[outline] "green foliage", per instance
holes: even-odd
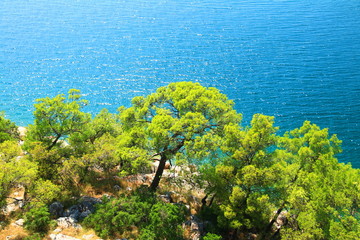
[[[178,239],[182,239],[182,232],[181,223],[183,223],[185,219],[185,215],[186,211],[184,206],[182,205],[167,204],[160,202],[158,202],[152,206],[150,210],[149,216],[149,220],[148,224],[146,228],[152,231],[156,237],[155,239],[171,239],[175,240]]]
[[[136,239],[141,240],[154,240],[156,239],[156,235],[155,234],[152,230],[146,228],[142,230],[138,238]]]
[[[225,129],[224,144],[221,149],[230,157],[225,158],[223,162],[211,168],[202,169],[203,175],[208,184],[207,190],[209,194],[213,193],[217,196],[223,215],[219,215],[218,222],[224,227],[236,229],[256,229],[261,232],[268,223],[270,218],[278,203],[278,198],[272,198],[274,195],[274,186],[278,177],[276,172],[270,167],[274,164],[273,156],[273,148],[276,143],[276,134],[277,128],[273,126],[275,118],[258,114],[253,117],[251,122],[251,126],[244,129],[234,124],[228,125]]]
[[[61,193],[61,189],[60,186],[56,185],[50,181],[49,180],[37,179],[38,180],[34,183],[30,189],[29,193],[31,196],[33,201],[39,203],[44,204],[48,204],[52,203],[55,199],[58,199]]]
[[[116,115],[109,113],[107,109],[103,109],[90,121],[85,124],[82,131],[72,133],[69,140],[74,149],[74,154],[77,156],[81,156],[87,153],[92,153],[90,152],[98,151],[94,147],[96,140],[100,138],[104,135],[106,135],[109,137],[114,138],[120,134],[121,128]]]
[[[32,208],[25,214],[25,218],[24,225],[27,230],[34,233],[45,233],[49,230],[49,226],[51,221],[50,216],[50,214],[47,207],[45,206],[39,206],[41,207],[36,207]]]
[[[1,143],[5,141],[11,141],[19,138],[19,135],[18,130],[16,124],[5,118],[3,112],[0,112],[0,143]]]
[[[34,118],[35,116],[34,124],[29,126],[29,130],[26,136],[26,139],[24,147],[29,153],[30,159],[38,164],[39,168],[39,177],[46,180],[58,180],[60,177],[59,172],[65,159],[71,155],[71,149],[66,143],[67,138],[73,134],[84,131],[86,125],[90,120],[90,115],[81,111],[82,107],[87,104],[87,100],[80,100],[80,90],[70,90],[67,98],[62,94],[53,98],[45,97],[47,98],[38,99],[35,105]]]
[[[109,173],[111,169],[112,169],[120,163],[117,153],[116,141],[114,137],[112,137],[109,133],[105,133],[104,135],[96,139],[93,144],[94,150],[93,152],[82,157],[89,163],[90,163],[90,166],[95,167],[95,166],[102,169],[105,173]]]
[[[135,196],[127,197],[124,196],[118,199],[103,199],[103,203],[98,205],[96,212],[85,219],[84,222],[85,226],[93,228],[100,237],[105,238],[112,236],[117,233],[121,234],[125,231],[130,229],[133,225],[137,223],[141,223],[146,221],[148,211],[151,207],[151,202],[152,198],[149,199],[149,201],[141,201],[141,198],[139,196]]]
[[[58,177],[58,170],[61,166],[60,164],[63,160],[64,158],[61,149],[55,148],[49,150],[44,144],[38,143],[35,145],[33,145],[33,148],[29,150],[29,154],[28,157],[31,161],[37,164],[39,169],[38,170],[39,177],[41,178],[50,180],[59,178]]]
[[[34,182],[37,176],[37,165],[26,158],[22,157],[23,158],[16,159],[14,158],[8,161],[4,161],[3,159],[0,159],[0,206],[3,206],[5,203],[5,199],[9,193],[11,188],[20,185],[27,187],[31,186]]]
[[[68,98],[65,98],[63,94],[58,95],[52,99],[48,97],[36,100],[34,115],[35,119],[34,124],[29,126],[29,130],[27,134],[27,148],[32,148],[32,143],[41,142],[47,150],[51,150],[53,147],[61,145],[60,139],[68,137],[70,134],[83,131],[84,125],[90,121],[90,115],[81,111],[81,108],[87,104],[87,100],[79,100],[81,91],[72,89],[69,92]]]
[[[10,141],[8,140],[1,143],[0,144],[0,159],[7,162],[21,154],[21,149],[17,141]]]
[[[146,97],[135,97],[132,102],[132,107],[126,109],[122,109],[120,113],[120,118],[123,125],[124,137],[133,143],[130,147],[144,148],[152,156],[160,156],[160,163],[154,179],[152,183],[151,187],[154,191],[159,183],[166,161],[174,159],[175,155],[183,154],[189,160],[199,160],[210,157],[211,153],[215,153],[219,146],[219,137],[223,135],[224,127],[230,124],[237,124],[241,117],[233,108],[233,102],[229,100],[215,88],[206,88],[197,83],[187,82],[170,83],[168,86],[159,88],[156,92]]]
[[[35,105],[34,124],[29,127],[24,149],[30,154],[20,158],[21,150],[17,142],[18,134],[16,125],[0,114],[0,208],[4,205],[12,187],[19,185],[24,186],[32,207],[26,214],[25,227],[34,234],[28,239],[39,239],[49,228],[49,214],[45,205],[58,198],[63,190],[93,178],[97,173],[105,176],[137,174],[149,168],[149,163],[156,157],[160,162],[150,189],[156,190],[167,161],[176,161],[177,166],[183,166],[182,178],[177,177],[178,182],[188,182],[204,190],[207,195],[200,212],[200,217],[211,222],[203,239],[218,239],[230,232],[233,238],[239,237],[241,233],[255,233],[259,239],[360,239],[360,170],[338,162],[335,155],[341,152],[341,142],[336,135],[330,135],[327,129],[322,129],[306,120],[301,127],[277,136],[278,128],[274,126],[274,117],[255,114],[249,126],[240,126],[241,117],[233,108],[233,102],[214,88],[206,88],[191,82],[179,82],[170,84],[145,97],[135,97],[132,101],[132,107],[119,107],[119,115],[111,114],[105,109],[94,117],[81,111],[88,101],[80,100],[80,90],[70,90],[67,98],[63,95],[38,99]],[[98,205],[97,212],[84,219],[84,225],[94,228],[100,237],[108,238],[121,236],[140,239],[182,239],[181,225],[187,213],[183,206],[159,202],[153,192],[141,187],[138,192],[127,196],[123,195],[118,198],[103,199],[103,203]],[[195,170],[185,170],[190,164],[196,164]],[[275,223],[280,215],[284,221],[280,225]]]
[[[139,239],[182,239],[181,223],[184,221],[185,217],[184,207],[176,205],[163,203],[158,201],[155,196],[146,191],[142,193],[136,193],[130,196],[123,196],[117,199],[104,199],[103,203],[98,205],[95,213],[87,217],[84,221],[85,226],[93,228],[100,237],[104,238],[108,238],[117,234],[123,234],[130,230],[136,226],[140,232]]]
[[[277,128],[273,127],[273,118],[260,115],[255,115],[249,128],[242,129],[234,124],[226,129],[226,144],[221,148],[231,156],[215,167],[203,170],[204,179],[209,183],[207,191],[217,193],[222,213],[218,217],[218,224],[226,228],[236,229],[246,232],[255,232],[262,238],[267,239],[279,232],[282,239],[331,239],[340,234],[359,237],[359,187],[360,173],[358,169],[353,169],[348,165],[339,164],[334,156],[341,151],[340,142],[335,135],[329,136],[327,129],[321,129],[314,124],[307,122],[300,128],[286,133],[282,136],[275,136]],[[288,222],[277,230],[273,224],[280,213],[285,214]]]
[[[289,175],[289,186],[286,190],[286,205],[293,217],[285,227],[282,234],[285,239],[288,236],[297,236],[297,239],[313,239],[332,238],[338,233],[345,232],[349,232],[349,236],[360,236],[359,228],[355,227],[359,225],[359,189],[360,171],[357,169],[353,169],[348,165],[339,164],[334,156],[341,151],[340,146],[341,142],[337,139],[336,135],[329,136],[327,129],[321,129],[317,126],[306,121],[303,126],[286,134],[279,141],[282,148],[278,150],[277,154],[279,162],[283,161],[283,165],[288,167],[293,171],[286,171]],[[338,224],[346,221],[349,224]],[[332,231],[336,229],[336,234]]]
[[[38,233],[35,233],[31,234],[31,235],[24,238],[24,240],[42,240],[43,238],[42,234]]]
[[[223,238],[220,236],[212,233],[208,233],[201,239],[206,240],[220,240]]]

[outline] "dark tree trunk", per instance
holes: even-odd
[[[278,217],[281,213],[284,208],[285,204],[284,202],[280,207],[276,212],[276,213],[273,217],[269,223],[265,228],[263,233],[265,237],[266,236],[271,236],[272,226],[273,228],[274,223],[276,222]],[[272,239],[272,237],[268,238],[271,239]],[[273,234],[272,236],[274,236]]]
[[[203,197],[201,201],[202,203],[202,208],[206,206],[207,201],[206,200],[208,196],[207,193],[204,198]]]
[[[211,207],[216,196],[216,194],[214,194],[211,199],[209,205],[209,207]]]
[[[155,176],[150,186],[150,190],[152,191],[156,191],[157,188],[161,179],[165,166],[167,160],[165,156],[161,155],[160,162],[159,160],[159,165],[155,174]]]
[[[56,144],[60,138],[62,136],[58,134],[57,136],[50,146],[47,147],[47,150],[51,150]]]
[[[185,139],[182,139],[182,140],[177,146],[172,149],[170,149],[166,148],[161,154],[160,152],[160,158],[159,165],[156,172],[155,176],[150,186],[150,190],[152,191],[156,191],[157,188],[161,179],[163,172],[165,168],[166,161],[171,159],[172,158],[167,156],[172,156],[178,152],[183,146],[185,141]]]

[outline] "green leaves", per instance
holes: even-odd
[[[50,220],[51,222],[50,215],[50,214],[47,207],[45,206],[41,206],[39,207],[35,207],[29,210],[25,215],[25,220],[24,225],[27,230],[33,233],[39,232],[43,234],[44,234],[49,230]]]
[[[350,236],[358,236],[359,212],[359,196],[358,192],[360,175],[358,170],[354,169],[347,165],[339,164],[334,156],[341,152],[341,141],[334,135],[330,136],[327,129],[321,129],[317,126],[307,121],[299,128],[286,133],[282,136],[276,136],[277,128],[273,126],[274,118],[262,115],[257,113],[253,118],[249,127],[242,128],[235,124],[230,124],[225,127],[224,144],[221,148],[227,155],[221,163],[215,167],[215,172],[210,168],[203,170],[203,178],[208,182],[207,193],[217,193],[217,201],[223,214],[218,216],[219,223],[226,223],[228,228],[237,229],[244,232],[251,231],[266,239],[278,233],[285,239],[328,239],[335,236],[334,230],[341,232],[351,231]],[[274,224],[281,213],[287,218],[287,223],[276,228]]]
[[[34,117],[35,117],[34,125],[31,125],[26,139],[31,142],[38,141],[42,142],[46,146],[48,150],[59,144],[59,139],[67,137],[72,133],[84,131],[83,130],[84,125],[90,121],[90,115],[81,111],[81,108],[87,104],[87,100],[79,100],[80,96],[78,90],[70,90],[69,92],[68,101],[63,94],[57,96],[53,98],[45,97],[47,98],[38,99],[35,105]]]
[[[211,156],[207,148],[216,151],[220,148],[219,136],[223,136],[225,126],[232,124],[237,124],[242,117],[233,110],[233,102],[228,100],[226,96],[214,88],[206,88],[197,83],[187,82],[170,83],[168,86],[159,88],[156,92],[146,97],[135,97],[132,102],[133,106],[127,109],[122,109],[120,113],[120,117],[124,132],[123,133],[125,138],[131,136],[133,144],[143,148],[152,155],[160,155],[162,163],[158,169],[152,188],[156,188],[162,174],[164,162],[175,158],[178,153],[183,154],[189,161],[195,156],[198,161],[200,157],[205,158]],[[140,133],[141,140],[134,132]]]
[[[0,143],[7,141],[15,140],[20,137],[19,136],[18,130],[16,125],[12,122],[4,117],[4,113],[2,112],[0,112]]]
[[[5,161],[5,160],[0,158],[0,170],[1,168],[0,175],[0,208],[5,203],[5,199],[9,193],[11,188],[16,186],[20,184],[26,187],[30,185],[36,180],[37,174],[37,165],[26,158],[23,157],[18,159],[14,158]]]
[[[107,239],[117,234],[121,234],[125,237],[127,233],[125,232],[137,227],[139,234],[139,239],[154,239],[158,240],[167,239],[182,239],[182,232],[181,225],[185,219],[185,207],[178,205],[164,203],[157,200],[155,195],[151,195],[147,194],[143,195],[140,193],[134,193],[133,195],[127,196],[121,196],[120,198],[107,200],[103,203],[98,205],[95,213],[87,217],[84,222],[85,225],[94,229],[100,237]]]
[[[75,185],[79,187],[96,173],[106,177],[116,174],[122,176],[144,172],[155,157],[160,162],[150,189],[155,190],[159,184],[167,161],[175,161],[184,168],[178,173],[177,181],[182,183],[185,178],[189,184],[200,186],[206,195],[202,202],[201,213],[204,218],[208,217],[214,224],[212,231],[225,235],[230,232],[235,236],[254,233],[260,239],[360,239],[360,170],[338,163],[335,155],[341,152],[341,142],[336,135],[330,135],[328,129],[322,129],[306,120],[300,128],[278,135],[278,128],[274,126],[274,117],[257,114],[253,116],[249,126],[240,126],[241,115],[233,109],[233,102],[214,88],[206,88],[197,83],[179,82],[170,84],[145,97],[135,97],[130,108],[120,107],[118,116],[103,110],[93,118],[81,110],[88,102],[81,99],[80,90],[71,89],[67,98],[63,95],[39,99],[35,105],[34,124],[30,126],[25,146],[29,154],[24,157],[18,157],[21,152],[17,142],[17,130],[15,125],[0,115],[0,200],[2,205],[12,186],[22,184],[27,190],[28,199],[40,203],[36,207],[49,203],[58,196],[65,186]],[[168,204],[157,201],[153,194],[137,194],[103,201],[95,214],[88,217],[84,222],[104,238],[121,233],[125,237],[143,239],[182,239],[180,226],[187,212],[180,205]],[[46,213],[37,209],[32,213],[46,220]],[[203,239],[219,239],[220,235],[208,234]]]

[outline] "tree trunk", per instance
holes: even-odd
[[[201,201],[202,203],[202,207],[203,209],[206,205],[207,201],[206,200],[208,196],[208,194],[206,194],[204,198],[203,197]]]
[[[51,150],[56,144],[60,138],[62,136],[58,134],[57,136],[50,146],[47,147],[47,150]]]
[[[272,235],[271,234],[272,228],[274,224],[277,220],[278,217],[281,213],[284,208],[285,204],[284,202],[276,212],[272,219],[271,220],[267,225],[263,231],[263,233],[259,235],[263,236],[261,237],[266,236],[272,236],[267,239],[272,239],[272,237],[276,234]]]
[[[209,207],[211,207],[216,196],[216,194],[214,194],[211,199],[209,205]]]
[[[155,192],[158,186],[164,170],[167,159],[166,158],[164,155],[161,155],[160,162],[159,160],[159,165],[156,172],[155,176],[150,186],[150,190]]]
[[[182,140],[175,148],[171,149],[166,148],[161,154],[160,152],[160,160],[159,165],[156,172],[155,176],[150,186],[150,190],[152,191],[156,191],[157,188],[161,179],[163,172],[165,168],[166,161],[171,159],[172,158],[167,156],[172,156],[178,152],[183,146],[185,141],[185,139],[182,139]]]

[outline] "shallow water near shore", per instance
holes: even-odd
[[[71,88],[79,88],[91,104],[85,109],[95,114],[105,107],[114,113],[120,105],[129,106],[133,96],[149,94],[159,87],[175,81],[196,81],[204,85],[218,88],[235,102],[235,108],[244,115],[244,124],[248,123],[254,113],[261,113],[275,116],[277,125],[284,131],[300,127],[303,121],[309,120],[337,134],[343,141],[344,153],[339,156],[341,162],[352,162],[354,167],[360,167],[360,20],[360,2],[356,0],[344,0],[295,1],[247,0],[243,1],[197,0],[174,1],[170,0],[97,1],[93,0],[25,0],[2,0],[0,6],[0,111],[6,111],[6,116],[20,125],[26,125],[32,122],[32,112],[35,99],[67,92]]]

